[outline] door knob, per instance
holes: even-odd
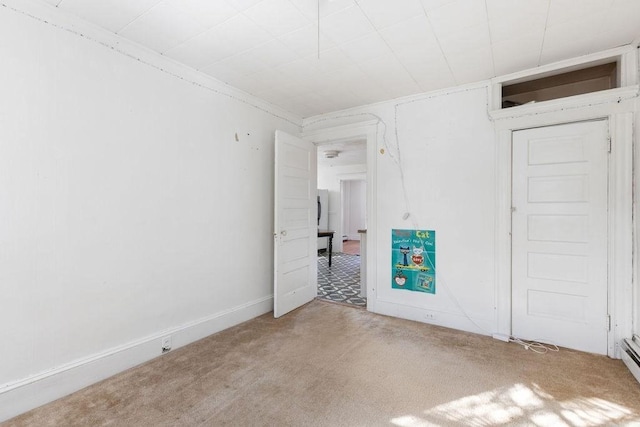
[[[281,233],[282,236],[286,236],[287,235],[287,231],[286,230],[282,230]]]

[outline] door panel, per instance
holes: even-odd
[[[316,148],[313,144],[280,131],[276,131],[275,147],[274,242],[274,317],[279,317],[312,300],[317,295],[317,265],[316,261],[317,225],[317,198],[316,194],[317,168]]]
[[[580,350],[603,354],[607,353],[608,313],[607,256],[607,186],[608,166],[607,121],[594,121],[513,132],[512,292],[512,335],[522,338],[538,340]]]
[[[543,241],[585,243],[588,241],[588,215],[530,215],[528,219],[528,239],[531,241]]]

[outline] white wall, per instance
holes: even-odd
[[[116,370],[160,354],[160,334],[174,332],[174,347],[272,309],[273,140],[275,128],[298,134],[300,120],[277,111],[267,112],[269,106],[173,63],[42,6],[13,2],[14,7],[0,7],[0,220],[0,268],[2,343],[0,370],[0,420],[63,392],[63,381],[53,384],[45,394],[46,378],[125,352],[139,345],[146,349],[119,367],[100,365],[82,381],[103,377]],[[25,399],[11,400],[20,393]]]
[[[343,215],[343,231],[349,240],[360,240],[360,235],[357,230],[366,229],[366,181],[362,180],[349,180],[347,181],[342,181]]]
[[[2,363],[0,367],[0,420],[82,385],[160,353],[159,337],[171,332],[176,346],[270,309],[272,290],[272,256],[252,256],[251,275],[245,275],[247,254],[272,254],[273,131],[278,128],[297,134],[299,120],[102,32],[25,1],[7,0],[0,10],[0,281],[2,292]],[[376,291],[378,312],[482,332],[493,331],[495,302],[495,135],[487,114],[487,86],[478,86],[363,107],[342,114],[370,113],[382,119],[377,144],[377,190]],[[437,233],[437,292],[434,296],[391,289],[390,233],[393,228],[435,229]],[[339,207],[339,175],[364,174],[365,167],[318,176],[318,187],[330,189],[330,206]],[[77,381],[57,381],[60,376],[83,369]],[[639,324],[640,294],[636,291],[636,333]],[[339,229],[339,220],[335,213],[329,227]],[[336,113],[333,125],[349,122]],[[307,120],[309,130],[317,118]]]
[[[377,266],[375,312],[442,324],[447,326],[487,333],[494,332],[495,288],[494,260],[495,240],[495,129],[487,116],[487,85],[474,87],[379,104],[313,118],[306,120],[305,132],[322,127],[337,126],[356,120],[366,119],[367,113],[385,123],[378,125],[376,194],[377,230],[375,245],[377,258],[372,260]],[[391,231],[395,229],[427,229],[436,231],[438,283],[435,295],[391,289]],[[407,192],[408,207],[405,202],[402,176]],[[405,212],[411,213],[407,220],[402,219]],[[396,124],[399,141],[395,140]]]
[[[366,119],[377,123],[374,191],[376,203],[372,208],[378,218],[367,228],[375,230],[370,248],[374,249],[375,280],[370,284],[369,307],[375,312],[487,334],[504,331],[505,318],[510,317],[510,299],[502,286],[505,280],[499,258],[504,252],[504,237],[498,242],[498,226],[504,218],[504,210],[498,211],[498,196],[503,194],[505,171],[497,169],[498,159],[504,163],[504,151],[496,152],[506,125],[502,121],[499,127],[488,113],[490,81],[304,119],[304,132],[323,141],[322,128],[327,135],[339,133],[342,137],[351,136],[346,129],[358,127]],[[436,231],[437,263],[437,282],[435,295],[391,289],[390,235],[393,228],[404,229],[428,229]],[[514,126],[528,127],[614,116],[620,120],[632,106],[624,97],[637,97],[632,88],[621,88],[616,96],[599,94],[572,100],[566,109],[558,103],[509,121]],[[623,283],[618,279],[614,287],[617,303],[610,308],[618,320],[611,335],[610,355],[614,355],[618,338],[629,335],[632,315],[637,333],[640,322],[640,296],[637,280],[632,284],[626,275]],[[629,289],[633,289],[634,311],[633,316],[624,304]],[[632,142],[619,131],[614,138],[621,147]],[[635,101],[636,125],[640,122],[640,101]],[[620,252],[615,261],[621,265],[630,254]],[[624,174],[623,162],[619,164],[611,173]],[[640,178],[636,174],[635,201],[640,190]],[[638,251],[636,251],[634,278],[638,277]],[[636,220],[635,248],[638,248],[638,225]],[[640,160],[640,151],[635,147],[636,163]],[[638,145],[637,132],[632,144]],[[629,184],[620,182],[620,189]]]

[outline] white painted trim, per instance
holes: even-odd
[[[340,208],[338,224],[340,225],[340,233],[339,246],[334,246],[336,252],[341,252],[344,246],[342,240],[345,236],[349,240],[360,240],[360,233],[352,234],[347,234],[347,230],[344,229],[344,212],[345,208],[344,197],[345,192],[344,190],[345,182],[354,181],[367,181],[367,175],[365,171],[364,173],[353,173],[337,174],[336,177],[339,181],[340,185]],[[366,279],[366,274],[364,276],[360,276]],[[365,211],[367,208],[365,205]],[[366,288],[365,290],[365,296],[366,294]]]
[[[485,87],[489,86],[489,111],[492,119],[502,118],[498,115],[494,118],[492,114],[501,109],[501,86],[503,82],[535,77],[545,73],[550,73],[565,68],[579,68],[585,64],[619,56],[622,61],[621,67],[625,70],[620,82],[630,86],[637,85],[640,81],[637,77],[633,78],[627,73],[633,68],[632,64],[637,62],[638,53],[636,48],[638,43],[634,44],[550,64],[490,79],[458,86],[444,88],[432,91],[374,103],[308,117],[303,119],[303,127],[314,126],[324,121],[344,119],[357,116],[373,116],[369,113],[363,113],[361,111],[391,104],[403,104]],[[512,107],[506,111],[516,108],[529,107],[529,106]],[[635,72],[637,76],[637,66]],[[563,98],[561,102],[567,99]]]
[[[273,309],[273,296],[270,295],[183,325],[179,327],[166,330],[73,362],[51,370],[34,375],[16,382],[0,386],[0,423],[27,411],[55,400],[135,366],[153,359],[161,355],[161,338],[171,334],[173,349],[179,348],[218,332],[269,312]]]
[[[587,97],[594,94],[587,94],[586,98],[581,98],[582,102],[576,103],[574,99],[568,98],[561,99],[556,101],[565,101],[564,105],[561,103],[551,108],[542,109],[534,114],[529,114],[520,110],[521,114],[517,113],[512,116],[499,118],[493,121],[496,131],[507,130],[518,130],[546,126],[607,118],[612,115],[636,111],[636,102],[640,100],[640,96],[628,99],[618,99],[603,103],[597,103]]]
[[[608,338],[608,356],[620,358],[618,344],[622,338],[631,336],[633,317],[633,220],[632,216],[633,200],[632,188],[633,180],[633,114],[635,107],[635,101],[630,100],[607,104],[589,103],[587,98],[583,105],[554,111],[547,111],[538,115],[526,115],[518,117],[506,118],[496,122],[498,134],[497,173],[496,190],[498,194],[497,207],[497,253],[495,270],[497,274],[497,295],[496,328],[501,334],[511,330],[511,276],[510,272],[511,258],[511,140],[513,131],[528,128],[561,124],[596,119],[608,119],[615,147],[612,151],[609,170],[609,212],[608,216],[610,249],[608,258],[609,270],[609,312],[612,317],[612,329]],[[566,99],[568,103],[573,104],[573,100]]]
[[[375,312],[377,308],[377,238],[377,164],[377,149],[379,136],[378,135],[379,123],[374,126],[368,126],[367,134],[367,208],[367,227],[366,250],[367,257],[366,262],[366,280],[367,310]]]
[[[638,85],[640,81],[638,74],[638,48],[632,48],[627,52],[623,54],[620,66],[620,86],[629,86]]]
[[[640,97],[640,87],[637,85],[627,87],[611,89],[597,92],[579,95],[536,103],[523,105],[509,108],[490,111],[489,114],[494,121],[515,118],[519,118],[528,115],[534,115],[566,110],[568,109],[581,108],[585,106],[619,103],[628,100],[634,99]]]
[[[148,66],[173,77],[255,108],[275,117],[300,127],[303,118],[284,109],[229,85],[179,62],[81,19],[63,10],[43,1],[25,0],[0,0],[0,7],[12,13],[17,13],[63,32],[74,35],[86,41],[127,57],[132,60]]]
[[[634,319],[633,296],[638,290],[634,278],[634,267],[638,262],[633,251],[633,212],[635,196],[633,192],[633,149],[634,139],[633,130],[634,114],[639,106],[640,92],[638,70],[638,53],[635,45],[620,48],[553,64],[535,69],[535,75],[563,68],[577,67],[581,64],[618,56],[620,60],[620,80],[624,87],[501,110],[499,105],[500,85],[504,82],[532,76],[532,71],[517,73],[492,80],[491,101],[489,115],[494,121],[497,134],[497,172],[496,189],[497,193],[496,256],[496,329],[501,333],[511,333],[511,139],[513,130],[598,119],[608,119],[614,147],[610,156],[609,173],[609,296],[609,312],[612,318],[612,329],[608,337],[608,356],[620,357],[618,344],[622,338],[631,336]]]
[[[367,141],[367,170],[366,174],[367,192],[367,204],[366,208],[367,224],[366,270],[367,306],[368,311],[375,311],[377,292],[377,253],[376,249],[377,221],[377,153],[379,120],[368,120],[361,122],[345,125],[316,129],[311,131],[303,132],[303,138],[312,141],[316,144],[321,144],[328,141],[346,141],[364,137]]]
[[[488,85],[488,109],[490,112],[500,110],[502,107],[502,83],[494,83]]]
[[[489,117],[495,121],[564,110],[584,107],[586,105],[595,105],[617,103],[640,97],[640,80],[638,66],[638,50],[633,44],[622,47],[559,62],[491,79],[489,93],[490,97],[489,108]],[[618,59],[619,69],[620,87],[612,89],[524,105],[503,109],[501,105],[502,95],[502,84],[507,83],[515,83],[529,80],[533,78],[541,78],[555,73],[559,71],[565,72],[581,68],[588,64],[603,62],[610,59]]]
[[[609,306],[612,330],[609,334],[608,352],[609,356],[621,358],[619,344],[621,340],[632,336],[633,312],[633,179],[633,113],[627,113],[611,115],[609,119],[610,136],[612,141],[612,151],[609,158],[609,212],[608,216],[609,226]]]
[[[637,166],[640,165],[640,150],[637,146],[639,140],[637,124],[640,124],[640,102],[637,102],[633,130],[634,145],[633,168],[634,191],[633,195],[634,199],[633,214],[633,250],[634,254],[633,259],[633,288],[632,293],[633,305],[632,314],[633,318],[632,323],[632,332],[637,335],[640,335],[640,242],[638,230],[640,226],[639,216],[640,212],[640,207],[638,202],[640,199],[640,168]]]
[[[512,331],[511,324],[511,241],[512,175],[512,130],[503,130],[497,133],[496,166],[496,258],[495,272],[496,276],[495,299],[496,309],[495,314],[496,332],[500,334],[511,335]]]
[[[491,325],[492,320],[467,317],[464,313],[443,311],[429,309],[408,303],[406,301],[398,302],[388,299],[377,299],[375,313],[430,324],[490,336],[488,331],[492,330]]]
[[[341,120],[358,117],[375,116],[375,114],[361,111],[372,109],[376,107],[383,107],[391,104],[400,105],[424,100],[451,94],[469,91],[487,87],[490,83],[488,79],[482,81],[451,87],[441,89],[378,102],[370,104],[353,107],[347,109],[311,116],[303,119],[303,127],[313,126],[325,121],[337,120]],[[361,124],[366,122],[357,122]]]
[[[364,172],[358,172],[356,173],[349,173],[337,174],[336,176],[338,180],[343,181],[366,181],[366,173]]]
[[[563,70],[569,71],[581,68],[586,64],[600,62],[604,62],[609,59],[615,59],[619,57],[624,61],[624,55],[635,50],[635,46],[630,45],[620,47],[595,53],[548,64],[534,68],[513,73],[491,79],[491,84],[507,82],[514,83],[519,81],[526,80],[533,78],[540,78],[558,71]]]
[[[361,138],[365,136],[369,127],[376,126],[380,121],[376,119],[363,121],[352,124],[343,125],[317,129],[302,132],[302,138],[314,141],[317,146],[327,145],[328,144],[353,140],[359,137]]]

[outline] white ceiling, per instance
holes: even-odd
[[[318,169],[322,168],[355,165],[366,165],[366,139],[362,140],[348,141],[333,142],[329,144],[325,144],[318,146],[317,150],[318,158]],[[327,158],[325,154],[328,151],[337,151],[338,155],[333,158]]]
[[[640,0],[42,0],[68,12],[304,117],[481,80],[638,41],[640,34]],[[318,6],[320,35],[318,41]]]

